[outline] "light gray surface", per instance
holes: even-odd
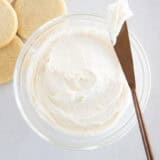
[[[129,133],[118,142],[104,148],[92,151],[67,151],[52,145],[46,142],[37,136],[26,124],[22,118],[17,108],[14,97],[12,85],[11,83],[6,85],[0,86],[0,153],[0,160],[44,160],[51,160],[55,159],[64,160],[99,160],[97,159],[106,160],[146,160],[145,156],[144,151],[142,144],[140,135],[137,126],[132,129]],[[159,63],[160,55],[159,51],[160,49],[160,23],[159,19],[160,11],[160,0],[130,0],[130,5],[134,12],[134,16],[130,22],[132,28],[145,49],[148,56],[151,67],[152,77],[152,87],[151,94],[148,105],[147,109],[144,114],[152,145],[154,151],[155,159],[158,160],[160,159],[160,93],[160,84],[159,86],[160,78],[160,68],[158,70],[157,67],[160,67],[160,62]],[[82,9],[86,10],[93,9],[93,8],[89,6],[95,6],[99,3],[99,7],[104,4],[105,0],[68,0],[69,6],[73,12]],[[92,4],[93,1],[95,5]],[[88,3],[86,6],[86,1]]]

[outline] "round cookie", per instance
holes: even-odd
[[[49,20],[53,18],[58,16],[63,15],[66,13],[66,6],[64,0],[16,0],[14,6],[14,8],[17,14],[18,18],[19,27],[18,28],[18,34],[25,39],[29,37],[33,32],[35,30],[40,26]]]
[[[11,80],[12,80],[15,64],[20,51],[23,45],[23,43],[19,37],[15,36],[13,40],[6,46],[0,49],[0,84],[6,83],[7,82]]]
[[[0,18],[0,48],[4,47],[5,46],[11,42],[15,35],[17,31],[18,26],[18,22],[16,13],[10,4],[5,0],[0,0],[0,13],[1,11]]]

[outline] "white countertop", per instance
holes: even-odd
[[[64,150],[53,145],[48,143],[35,134],[28,126],[22,118],[16,104],[14,96],[13,91],[12,83],[6,85],[0,86],[0,154],[0,160],[45,160],[83,160],[107,160],[144,160],[146,159],[141,139],[138,128],[138,126],[134,127],[129,133],[118,142],[101,149],[90,151],[70,151]],[[159,86],[160,80],[160,52],[160,22],[159,18],[160,12],[160,0],[130,0],[130,5],[134,12],[134,16],[130,22],[132,29],[139,40],[142,44],[146,51],[147,56],[148,55],[151,68],[152,78],[152,86],[151,95],[148,103],[147,108],[144,114],[148,131],[156,160],[160,160],[160,84]],[[90,6],[99,7],[104,5],[106,0],[68,0],[69,6],[72,12],[79,10],[83,10],[94,9]],[[94,4],[90,3],[94,1]]]

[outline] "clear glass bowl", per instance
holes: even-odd
[[[16,100],[20,111],[23,117],[31,128],[39,135],[46,140],[50,142],[61,146],[66,148],[73,149],[92,149],[106,145],[114,142],[118,140],[127,133],[128,133],[135,124],[136,120],[133,103],[124,111],[115,125],[108,129],[107,133],[103,135],[86,137],[78,137],[65,134],[58,131],[53,128],[47,123],[42,119],[39,116],[34,109],[27,94],[26,83],[26,74],[30,61],[31,56],[36,53],[37,48],[42,44],[49,34],[53,34],[59,30],[63,29],[63,26],[68,27],[80,26],[89,25],[91,28],[97,25],[99,29],[106,29],[106,24],[105,19],[97,16],[91,15],[70,15],[51,20],[38,29],[28,40],[25,44],[18,58],[15,70],[14,77],[14,88]],[[135,66],[136,79],[137,83],[138,95],[140,102],[142,108],[140,109],[144,110],[150,93],[151,82],[151,78],[148,60],[143,49],[140,44],[132,34],[130,34],[131,45],[132,49]]]

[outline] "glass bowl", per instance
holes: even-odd
[[[50,142],[61,146],[62,147],[70,149],[94,149],[115,142],[128,133],[135,124],[136,120],[133,103],[123,112],[115,124],[107,130],[106,134],[95,136],[79,137],[62,133],[56,130],[43,120],[39,116],[32,105],[29,98],[27,94],[26,81],[26,75],[27,71],[32,55],[36,53],[37,48],[40,47],[49,34],[53,34],[64,28],[64,25],[66,30],[68,26],[69,27],[78,27],[87,25],[91,28],[95,26],[99,29],[105,30],[107,26],[105,19],[97,16],[91,15],[70,15],[57,18],[50,21],[45,24],[33,33],[31,37],[26,42],[18,58],[15,69],[14,78],[14,87],[15,97],[20,111],[23,117],[26,121],[29,126],[40,136],[46,140]],[[142,111],[144,110],[150,93],[151,82],[151,78],[148,60],[144,51],[140,44],[130,32],[130,37],[131,45],[135,67],[135,71],[137,84],[137,89],[138,95],[140,102]]]

